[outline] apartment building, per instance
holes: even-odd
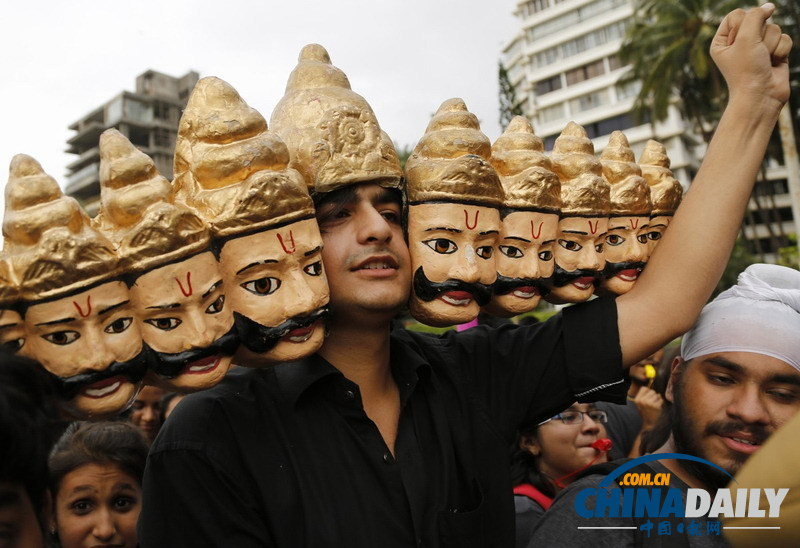
[[[67,166],[68,171],[66,193],[76,198],[91,215],[96,214],[99,206],[99,166],[100,162],[99,139],[102,132],[109,128],[116,128],[128,138],[134,145],[152,158],[161,174],[171,180],[175,144],[180,116],[199,77],[197,72],[191,71],[180,77],[173,77],[153,70],[149,70],[137,76],[135,92],[124,91],[87,114],[68,127],[76,133],[68,140],[67,152],[77,155],[77,159]]]
[[[618,53],[634,9],[632,0],[519,0],[514,13],[520,23],[520,29],[504,48],[502,60],[522,112],[531,120],[538,135],[544,139],[546,149],[550,150],[555,140],[570,120],[585,127],[598,155],[607,144],[610,133],[615,130],[624,131],[637,157],[648,139],[658,140],[666,146],[676,177],[687,189],[699,166],[705,148],[702,138],[694,134],[690,125],[684,121],[675,106],[670,107],[667,119],[661,122],[637,124],[631,113],[635,98],[641,88],[638,83],[623,85],[619,81],[625,70]],[[765,260],[774,261],[781,236],[796,231],[791,215],[785,167],[771,164],[766,171],[768,181],[758,185],[744,229],[752,253],[759,253]]]

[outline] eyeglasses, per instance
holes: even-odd
[[[560,419],[564,424],[571,425],[583,423],[584,415],[588,415],[594,422],[603,423],[608,423],[608,416],[606,411],[600,410],[592,410],[587,412],[579,411],[567,411],[557,414],[554,416],[539,423],[540,426],[555,419]]]

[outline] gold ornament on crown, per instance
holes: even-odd
[[[652,204],[652,211],[651,216],[673,216],[681,201],[683,193],[682,185],[674,177],[670,167],[670,161],[667,155],[665,147],[659,142],[648,139],[639,161],[643,176],[650,187]]]
[[[650,189],[642,176],[642,171],[635,161],[635,156],[625,135],[619,131],[614,131],[611,135],[607,146],[603,151],[600,157],[603,173],[610,186],[610,216],[649,216],[652,208]]]
[[[195,254],[207,248],[210,242],[210,233],[206,225],[198,215],[187,206],[176,201],[171,183],[159,174],[152,159],[132,145],[128,139],[115,129],[109,129],[102,134],[100,140],[100,170],[101,204],[99,213],[92,224],[113,242],[125,272],[143,272],[164,264]]]
[[[554,172],[558,175],[561,182],[562,217],[580,216],[597,217],[608,216],[610,209],[610,186],[602,176],[602,167],[599,159],[595,156],[593,145],[584,128],[574,122],[570,122],[555,141],[551,157]]]
[[[561,207],[560,184],[558,177],[552,170],[552,162],[544,155],[544,147],[542,139],[535,135],[532,125],[525,117],[516,116],[510,122],[506,130],[492,145],[491,163],[500,177],[504,190],[506,207],[519,210],[531,210],[559,214]]]
[[[462,99],[454,98],[442,103],[406,163],[406,190],[409,203],[434,202],[440,201],[462,203],[472,203],[499,208],[503,206],[504,192],[497,173],[490,163],[492,149],[488,138],[481,132],[477,117],[468,110]]]
[[[55,180],[44,172],[40,164],[30,156],[18,154],[11,161],[9,177],[5,192],[5,213],[3,222],[4,248],[11,256],[12,267],[19,281],[21,298],[26,301],[36,301],[63,296],[101,282],[111,280],[119,275],[118,260],[111,243],[91,227],[89,218],[74,199],[64,195]]]
[[[332,65],[328,52],[319,44],[309,44],[301,50],[296,67],[290,75],[284,96],[275,107],[270,120],[270,126],[284,141],[291,152],[292,158],[290,166],[301,172],[314,192],[328,192],[351,184],[370,182],[393,188],[401,188],[402,174],[399,161],[392,141],[381,129],[372,109],[363,97],[352,91],[348,78],[341,70]]]
[[[234,88],[219,78],[207,77],[197,83],[180,121],[175,160],[175,187],[178,198],[196,209],[211,227],[214,236],[225,237],[254,232],[312,217],[315,213],[303,175],[289,166],[290,156],[287,147],[275,133],[268,131],[266,120],[243,100]]]

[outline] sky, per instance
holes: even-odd
[[[258,1],[254,0],[138,0],[134,2],[84,0],[4,2],[0,31],[0,165],[8,166],[16,153],[30,154],[64,187],[66,183],[66,166],[78,157],[64,152],[73,133],[67,126],[123,91],[135,89],[135,77],[150,68],[177,77],[193,69],[203,76],[217,76],[234,86],[247,103],[268,118],[284,92],[286,82],[303,45],[316,42],[326,47],[334,64],[348,75],[352,88],[370,103],[380,124],[399,147],[412,146],[420,139],[433,112],[448,98],[460,96],[481,121],[483,131],[493,141],[502,133],[498,123],[497,65],[502,50],[519,27],[512,13],[517,0],[329,0]]]

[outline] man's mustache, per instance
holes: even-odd
[[[551,278],[551,285],[554,287],[562,287],[567,285],[578,278],[587,277],[593,278],[595,286],[602,279],[602,272],[595,270],[578,269],[573,271],[567,271],[563,269],[556,264],[554,268],[554,272]]]
[[[489,303],[492,293],[492,285],[477,283],[470,283],[455,279],[449,279],[442,282],[433,282],[426,277],[421,266],[414,274],[413,283],[414,292],[416,296],[423,301],[428,302],[432,301],[443,293],[454,291],[462,291],[470,293],[479,306],[483,306]]]
[[[188,364],[207,357],[219,355],[233,356],[239,345],[239,339],[235,324],[229,331],[218,338],[205,348],[194,348],[178,353],[166,353],[153,350],[154,361],[151,367],[154,372],[162,377],[171,378],[177,377]]]
[[[53,375],[56,381],[57,389],[62,398],[70,400],[78,396],[82,389],[113,377],[122,376],[133,384],[139,383],[144,377],[153,360],[152,350],[144,343],[142,349],[138,354],[129,360],[121,362],[113,362],[105,369],[101,371],[91,371],[74,375],[70,377],[61,377]]]
[[[492,288],[494,295],[505,295],[510,293],[520,287],[532,287],[536,288],[541,296],[546,295],[550,290],[545,283],[546,278],[516,278],[504,276],[498,273],[496,281],[492,284]]]
[[[755,438],[753,441],[758,444],[764,443],[771,433],[764,425],[758,424],[750,424],[739,421],[714,421],[705,426],[704,433],[705,436],[715,435],[727,437],[734,436],[737,434],[746,433],[751,435]]]
[[[645,268],[647,262],[637,261],[635,262],[607,262],[602,272],[603,277],[607,279],[613,277],[618,273],[624,270],[630,270],[635,269],[641,271]]]
[[[275,327],[265,326],[239,313],[234,311],[234,324],[242,345],[251,351],[260,354],[267,352],[274,348],[280,340],[293,330],[307,327],[319,320],[328,317],[330,307],[324,306],[309,314],[302,316],[296,316],[287,320]]]

